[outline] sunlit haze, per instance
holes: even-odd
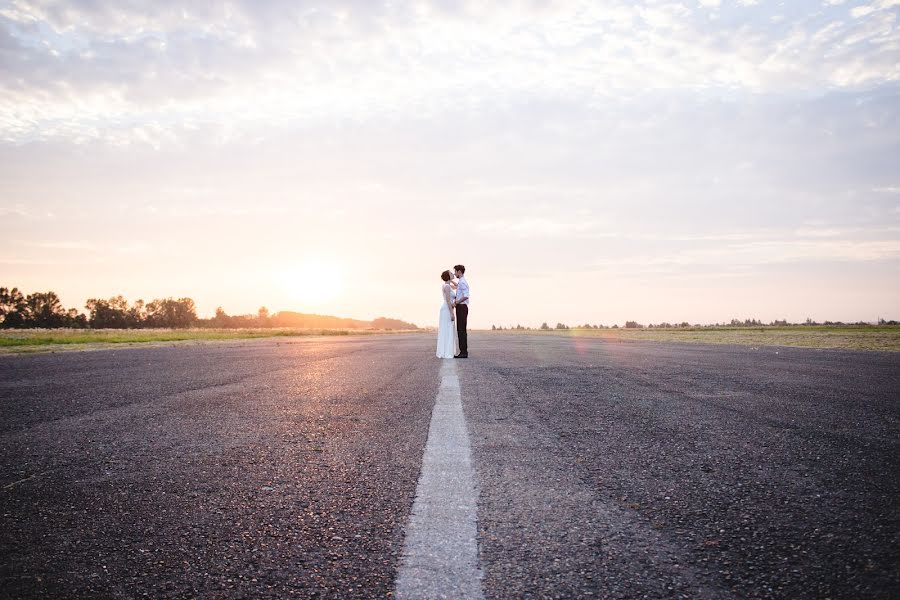
[[[472,291],[470,326],[686,321],[704,323],[740,318],[853,321],[900,317],[900,0],[842,1],[707,0],[684,2],[210,2],[12,2],[0,2],[0,284],[30,292],[56,290],[66,306],[83,309],[86,298],[123,295],[130,300],[191,296],[204,318],[221,305],[229,314],[289,310],[367,319],[385,316],[434,327],[440,304],[440,271],[463,262]]]

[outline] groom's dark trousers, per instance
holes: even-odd
[[[456,307],[456,319],[458,335],[459,347],[461,355],[467,355],[467,333],[466,329],[467,325],[468,306],[464,304],[458,304]]]

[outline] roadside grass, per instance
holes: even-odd
[[[366,335],[403,332],[397,331],[335,329],[300,329],[288,328],[244,329],[207,329],[191,328],[187,329],[26,329],[19,330],[13,329],[0,330],[0,353],[15,353],[47,351],[93,347],[103,347],[114,344],[123,344],[127,345],[144,343],[188,341],[214,341],[277,337],[290,337]]]
[[[666,342],[721,344],[735,344],[755,346],[788,346],[812,348],[826,348],[868,350],[900,352],[900,326],[783,326],[739,327],[606,329],[532,330],[524,332],[544,335],[578,337],[596,337],[612,340],[642,340]],[[522,333],[522,331],[505,330],[491,333]]]

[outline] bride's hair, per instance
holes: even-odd
[[[450,281],[451,277],[449,270],[446,270],[441,273],[441,279],[445,282]]]

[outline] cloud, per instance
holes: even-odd
[[[612,272],[645,272],[679,274],[682,269],[713,268],[736,274],[767,265],[795,263],[854,262],[893,261],[900,259],[900,240],[866,240],[785,238],[781,239],[765,239],[695,248],[668,248],[662,253],[642,253],[611,257],[605,256],[590,263],[588,269]]]
[[[26,207],[22,204],[16,204],[16,205],[5,207],[0,206],[0,217],[14,216],[22,218],[30,217],[30,213],[24,208]]]
[[[476,228],[480,234],[501,235],[508,235],[525,238],[544,238],[565,237],[581,234],[596,233],[596,224],[589,221],[564,221],[547,218],[532,217],[528,218],[506,219],[479,223]]]
[[[19,144],[29,140],[64,139],[79,143],[98,139],[113,145],[143,144],[155,149],[176,144],[191,123],[230,123],[238,136],[263,124],[301,124],[331,119],[363,120],[375,116],[437,116],[464,104],[475,110],[517,97],[567,95],[599,107],[651,91],[743,90],[754,93],[808,93],[827,89],[875,86],[900,79],[891,1],[880,0],[845,22],[843,8],[831,8],[816,16],[797,14],[792,21],[771,27],[762,9],[751,19],[719,19],[714,23],[682,5],[632,2],[489,5],[431,3],[417,4],[252,2],[242,1],[222,5],[164,2],[117,4],[14,0],[0,14],[0,140]],[[719,5],[719,13],[744,9]]]
[[[96,248],[96,245],[90,242],[84,241],[45,241],[41,242],[24,242],[24,245],[35,248],[57,250],[92,250]]]
[[[4,257],[0,256],[0,264],[20,266],[50,265],[60,264],[52,261],[48,261],[31,259],[27,259],[15,257]]]

